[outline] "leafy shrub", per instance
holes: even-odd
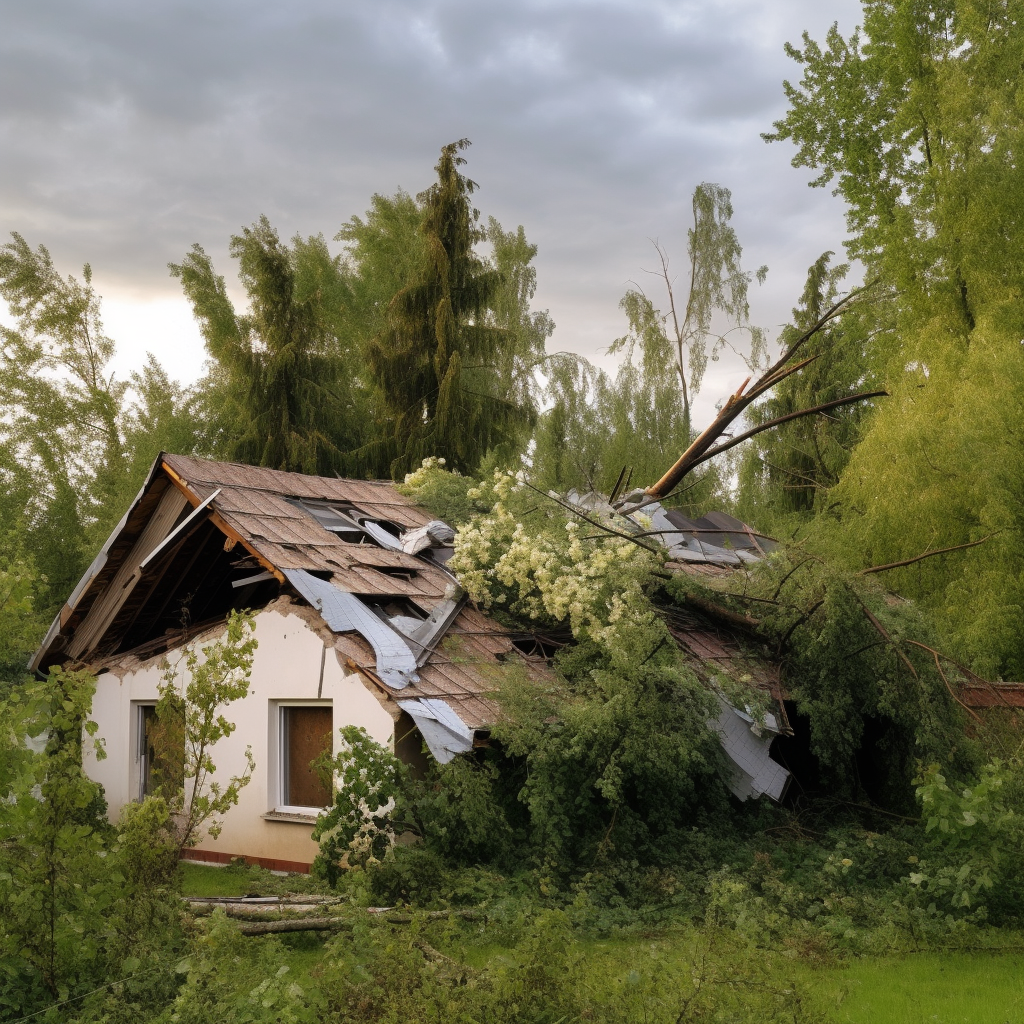
[[[368,870],[370,896],[378,907],[399,904],[413,904],[419,906],[429,906],[445,899],[450,893],[450,870],[440,855],[431,849],[417,845],[395,847],[387,858],[371,865]]]
[[[310,992],[297,983],[284,959],[281,943],[273,937],[257,941],[240,934],[236,926],[218,909],[213,914],[205,931],[195,938],[188,957],[179,962],[176,969],[184,978],[184,983],[162,1019],[179,1024],[208,1024],[212,1021],[234,1024],[300,1024],[317,1020],[316,1007]]]
[[[564,912],[546,910],[523,919],[515,943],[479,969],[461,961],[457,952],[445,953],[433,947],[420,923],[399,931],[365,925],[357,927],[353,938],[333,938],[316,976],[325,1000],[321,1018],[330,1024],[407,1024],[444,1021],[448,1024],[544,1024],[584,1020],[621,1024],[673,1024],[701,1020],[757,1020],[766,1023],[800,1021],[809,1024],[822,1019],[805,1007],[798,987],[781,979],[778,959],[755,953],[732,933],[713,927],[670,950],[657,943],[645,943],[644,956],[623,971],[622,965],[586,955]]]
[[[312,868],[315,875],[335,886],[344,867],[360,867],[378,862],[395,843],[395,834],[391,819],[391,812],[407,775],[407,767],[385,748],[372,739],[363,727],[347,726],[341,728],[342,748],[336,756],[324,754],[316,764],[321,772],[333,780],[334,802],[330,810],[319,817],[312,836],[321,846]]]
[[[1024,891],[1020,882],[1024,874],[1024,817],[1020,812],[1021,781],[1015,772],[998,761],[984,766],[975,785],[953,787],[934,764],[922,774],[917,790],[926,822],[926,841],[922,844],[921,855],[909,879],[930,909],[955,917],[969,917],[981,910],[992,913],[997,920],[1020,920],[1024,913]]]

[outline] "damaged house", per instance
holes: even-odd
[[[251,746],[257,769],[215,843],[206,836],[190,856],[222,862],[239,855],[276,869],[306,870],[317,852],[310,835],[315,818],[332,797],[309,763],[338,742],[338,728],[354,724],[414,766],[428,756],[442,763],[486,744],[498,709],[490,697],[499,665],[517,658],[539,679],[550,670],[536,638],[507,630],[470,604],[446,562],[452,553],[453,531],[407,500],[389,483],[325,478],[161,454],[137,497],[61,610],[29,667],[40,672],[55,664],[85,665],[99,677],[92,715],[107,753],[103,761],[87,754],[86,772],[104,787],[111,817],[152,789],[155,752],[150,731],[166,663],[176,664],[186,646],[218,638],[232,609],[253,609],[257,647],[248,695],[230,706],[237,730],[216,746],[218,773],[235,776],[245,770],[245,749]],[[701,616],[679,612],[668,624],[678,644],[692,655],[697,674],[715,689],[721,713],[713,723],[731,763],[730,787],[737,798],[783,798],[790,773],[768,755],[774,737],[790,733],[777,668],[748,651],[726,625]],[[643,514],[654,521],[676,571],[713,575],[760,556],[771,542],[718,512],[696,521],[648,502]],[[727,702],[717,682],[722,676],[758,692],[771,711],[758,715]],[[458,657],[453,657],[445,638],[458,638]]]

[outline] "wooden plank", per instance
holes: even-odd
[[[157,546],[170,531],[178,517],[186,506],[186,501],[176,490],[168,489],[162,496],[156,508],[113,578],[93,604],[68,645],[67,652],[71,658],[79,658],[97,645],[132,592],[141,577],[140,561]]]
[[[273,574],[281,584],[285,582],[284,574],[259,553],[252,544],[227,522],[219,512],[211,510],[209,518],[228,539],[236,544],[241,544],[265,569]],[[181,478],[167,462],[163,461],[161,466],[175,485],[195,507],[203,501],[192,491],[187,482]]]

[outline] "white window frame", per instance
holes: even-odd
[[[141,802],[145,799],[144,787],[145,783],[147,754],[144,744],[145,736],[144,720],[145,708],[155,707],[158,701],[155,699],[130,701],[131,713],[129,736],[131,755],[129,770],[130,775],[129,786],[133,802]]]
[[[270,813],[276,815],[290,815],[304,818],[317,815],[330,808],[288,804],[283,801],[287,790],[287,760],[286,709],[296,707],[325,707],[334,709],[333,699],[299,699],[275,700],[270,702],[269,729],[270,734],[268,766],[268,803]],[[332,715],[332,753],[334,748],[334,724]]]

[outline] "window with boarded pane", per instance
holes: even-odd
[[[281,708],[282,802],[288,806],[322,808],[330,805],[332,797],[330,787],[312,765],[323,753],[332,751],[333,712],[331,706],[287,706]]]

